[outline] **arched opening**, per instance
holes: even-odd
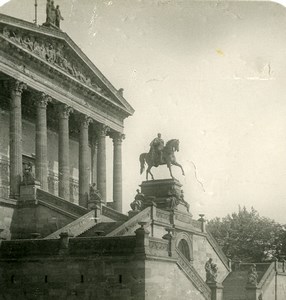
[[[183,254],[188,261],[190,261],[190,251],[187,241],[183,239],[181,239],[178,245],[178,247],[179,251]]]

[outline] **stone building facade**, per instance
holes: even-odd
[[[136,196],[128,215],[122,214],[122,147],[124,119],[132,115],[134,111],[124,98],[121,89],[116,90],[70,38],[67,34],[57,29],[33,24],[0,14],[0,250],[0,299],[49,299],[152,300],[163,299],[228,300],[285,299],[286,277],[286,265],[277,262],[257,266],[256,281],[250,284],[247,280],[249,265],[233,267],[207,229],[204,218],[194,219],[187,203],[182,197],[182,186],[177,180],[171,179],[142,182],[140,195]],[[113,139],[113,202],[106,203],[106,138]],[[211,281],[206,279],[206,263],[211,257],[214,270]]]

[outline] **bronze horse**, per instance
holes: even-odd
[[[186,175],[184,173],[183,167],[180,164],[176,162],[176,159],[174,153],[175,151],[179,151],[179,140],[175,139],[171,139],[173,140],[168,141],[165,146],[163,150],[163,160],[159,165],[165,165],[166,164],[169,169],[170,175],[173,178],[171,167],[173,165],[180,167],[182,171],[182,175]],[[148,180],[148,174],[150,174],[152,178],[153,181],[154,179],[152,172],[151,174],[151,169],[153,166],[158,167],[158,165],[154,161],[152,155],[152,154],[149,150],[149,153],[142,153],[139,158],[140,162],[140,174],[142,174],[145,168],[145,163],[147,163],[148,167],[146,171],[146,180]]]

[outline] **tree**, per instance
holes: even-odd
[[[249,211],[244,207],[239,209],[238,213],[233,213],[227,216],[222,219],[218,218],[213,219],[208,222],[208,229],[228,257],[234,260],[239,260],[245,262],[260,262],[273,259],[275,257],[279,257],[286,249],[286,236],[284,226],[270,219],[264,217],[260,217],[257,211],[253,208]]]

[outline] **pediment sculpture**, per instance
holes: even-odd
[[[16,29],[12,29],[5,26],[2,30],[2,35],[7,39],[17,44],[26,50],[30,51],[35,55],[53,65],[59,68],[84,84],[92,88],[103,95],[107,96],[106,92],[101,89],[96,83],[92,81],[90,77],[85,74],[81,67],[73,60],[66,54],[65,47],[63,43],[56,42],[55,39],[51,42],[34,36],[28,33],[21,32]]]

